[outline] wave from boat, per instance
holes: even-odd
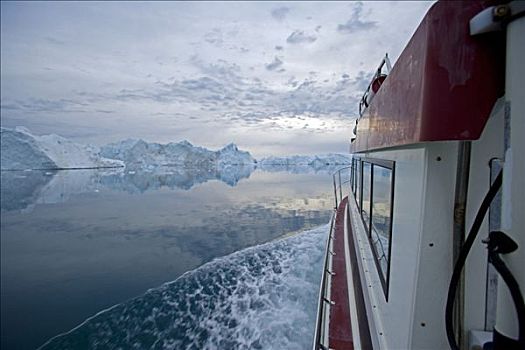
[[[328,227],[322,226],[291,237],[249,248],[215,260],[183,275],[174,281],[148,291],[143,295],[99,313],[67,333],[52,338],[40,349],[88,348],[93,349],[218,349],[304,349],[312,345],[311,329],[315,323],[316,302],[325,235]]]

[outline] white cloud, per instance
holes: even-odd
[[[286,41],[291,44],[314,43],[313,42],[317,40],[316,36],[310,34],[306,34],[304,31],[300,30],[296,30],[289,35]]]
[[[287,7],[282,6],[284,7],[279,7],[272,10],[271,13],[272,17],[279,21],[280,21],[284,20],[287,15],[290,11],[291,10]]]
[[[357,2],[354,6],[352,12],[351,18],[344,24],[339,24],[337,28],[339,32],[346,33],[354,33],[360,31],[364,31],[376,28],[378,27],[377,22],[369,20],[364,20],[363,9],[363,2]]]
[[[282,60],[277,57],[275,57],[273,61],[271,63],[267,64],[266,65],[266,69],[271,71],[275,70],[281,66],[282,66],[283,62]]]
[[[103,143],[126,137],[142,137],[152,141],[174,141],[184,138],[211,148],[233,141],[256,153],[263,149],[300,152],[300,148],[331,147],[325,151],[344,151],[359,97],[368,82],[369,75],[387,50],[395,61],[430,3],[424,2],[397,3],[371,2],[349,5],[345,2],[288,2],[276,7],[272,2],[117,2],[111,3],[65,2],[1,3],[1,117],[3,126],[25,125],[37,133],[53,132],[78,138],[82,142]],[[353,29],[355,35],[337,35]],[[267,140],[274,140],[278,146],[270,146]]]

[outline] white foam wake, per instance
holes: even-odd
[[[321,275],[323,249],[328,229],[326,225],[288,238],[249,248],[215,260],[185,274],[176,280],[149,291],[142,296],[111,308],[96,315],[68,333],[53,338],[41,348],[47,349],[80,348],[101,349],[127,348],[132,349],[304,349],[311,346],[314,327],[318,286]]]

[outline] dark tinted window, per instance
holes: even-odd
[[[391,212],[392,206],[391,202],[392,180],[392,170],[373,164],[373,184],[372,207],[372,229],[371,236],[376,255],[379,261],[380,267],[385,279],[388,272],[388,264],[390,259],[389,254],[389,249],[391,230]]]

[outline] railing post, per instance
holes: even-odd
[[[335,201],[335,209],[339,208],[338,207],[337,190],[335,174],[333,176],[334,195]]]
[[[340,197],[340,201],[342,201],[343,197],[342,193],[342,189],[341,174],[341,170],[338,171],[339,183],[339,187]]]

